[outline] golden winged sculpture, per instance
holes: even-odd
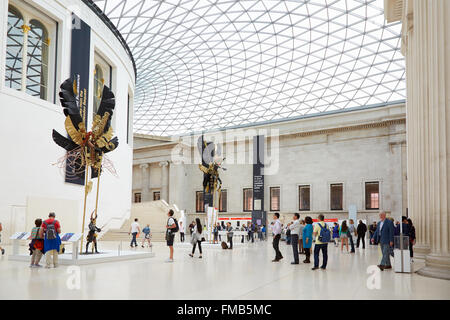
[[[87,197],[92,188],[92,181],[89,181],[89,168],[91,171],[91,178],[97,178],[97,189],[95,207],[92,217],[97,218],[99,193],[100,179],[103,168],[105,168],[115,175],[115,169],[111,162],[104,155],[118,148],[118,138],[113,136],[113,129],[111,126],[111,120],[115,106],[115,97],[111,90],[106,86],[103,87],[102,98],[97,112],[93,119],[91,132],[86,130],[85,121],[86,113],[80,109],[76,96],[78,91],[75,80],[72,84],[71,79],[67,79],[60,87],[59,95],[64,114],[66,116],[65,123],[66,130],[70,138],[66,138],[55,130],[53,130],[52,136],[55,143],[67,151],[66,155],[58,161],[60,168],[65,168],[66,179],[77,178],[84,175],[85,181],[84,204],[82,226],[81,249],[83,246],[83,240],[85,221],[87,202]],[[95,241],[95,249],[97,252],[97,245]],[[83,95],[84,100],[87,95]]]
[[[60,91],[59,95],[63,111],[66,117],[65,122],[65,127],[70,139],[65,137],[53,129],[52,137],[55,143],[66,150],[67,154],[60,160],[60,167],[66,167],[66,176],[71,176],[75,177],[84,172],[86,165],[92,168],[92,178],[97,177],[102,168],[106,163],[106,168],[115,175],[114,167],[108,159],[104,164],[104,155],[116,149],[118,145],[118,138],[113,136],[113,129],[111,125],[111,120],[115,106],[115,97],[111,90],[106,86],[104,86],[101,102],[97,112],[93,119],[92,127],[91,131],[87,131],[84,120],[76,99],[75,92],[77,92],[76,84],[68,78],[60,87]]]

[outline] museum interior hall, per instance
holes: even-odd
[[[0,5],[0,131],[3,152],[0,158],[0,300],[361,300],[450,300],[450,0],[1,0]]]

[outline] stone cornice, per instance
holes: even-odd
[[[280,138],[290,138],[311,136],[313,135],[330,134],[340,132],[368,129],[386,127],[393,125],[400,124],[406,124],[406,118],[401,118],[399,119],[393,119],[375,122],[353,125],[331,128],[315,130],[293,133],[284,134],[280,135]]]

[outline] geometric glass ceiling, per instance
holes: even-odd
[[[405,100],[405,65],[401,51],[401,22],[387,25],[384,18],[383,0],[238,0],[172,0],[168,1],[138,0],[94,0],[95,4],[103,11],[122,34],[133,54],[137,68],[137,78],[135,100],[134,132],[167,136],[291,118],[356,107],[388,104]]]

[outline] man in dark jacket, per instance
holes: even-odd
[[[393,245],[394,237],[394,227],[393,222],[386,218],[386,214],[384,211],[380,213],[380,220],[377,225],[375,232],[371,240],[372,243],[377,244],[379,243],[381,248],[382,253],[382,257],[379,267],[381,271],[387,269],[391,269],[390,256],[390,249]]]
[[[357,228],[357,246],[355,247],[359,248],[360,240],[362,240],[362,245],[364,250],[365,248],[365,235],[367,231],[367,226],[360,220],[358,225]]]

